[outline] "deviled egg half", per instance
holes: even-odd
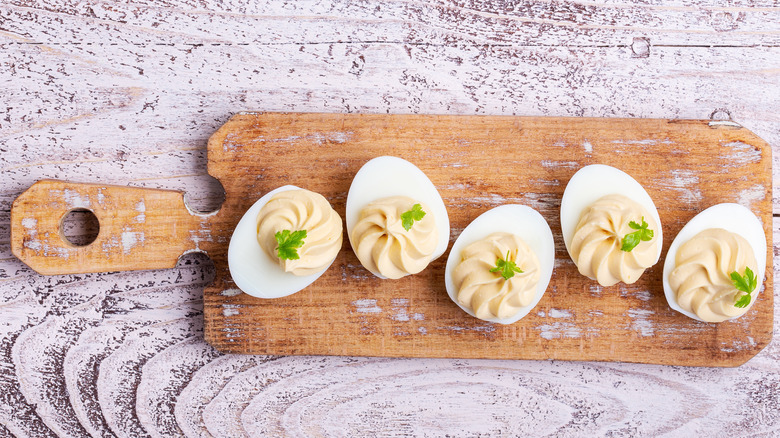
[[[741,316],[753,306],[761,289],[765,273],[767,248],[766,237],[761,221],[748,209],[738,204],[724,203],[710,207],[698,214],[685,225],[674,239],[666,256],[663,273],[663,285],[666,298],[671,308],[691,318],[705,322],[720,322]]]
[[[443,201],[435,186],[427,176],[412,163],[397,157],[383,156],[368,161],[356,174],[349,189],[346,205],[346,223],[349,240],[357,257],[365,268],[378,277],[384,279],[395,279],[418,273],[443,254],[448,246],[450,229],[447,211]]]
[[[611,286],[619,282],[631,284],[637,281],[646,269],[656,264],[661,254],[662,244],[662,233],[660,217],[650,196],[636,180],[624,172],[611,166],[597,164],[584,167],[575,173],[567,185],[561,201],[561,227],[566,249],[582,275],[595,280],[602,286]]]
[[[231,238],[228,251],[229,270],[236,285],[245,293],[259,298],[279,298],[298,292],[312,283],[322,275],[334,261],[342,245],[343,231],[341,218],[326,199],[320,194],[291,185],[287,185],[276,189],[261,197],[241,218]]]
[[[550,281],[554,265],[554,239],[548,223],[535,209],[520,205],[504,205],[492,209],[480,215],[465,228],[453,245],[447,261],[445,273],[445,284],[448,295],[460,308],[470,315],[486,321],[508,324],[514,323],[528,314],[541,299]]]

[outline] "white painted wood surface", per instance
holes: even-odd
[[[220,205],[220,186],[205,174],[207,137],[233,113],[243,110],[479,114],[684,118],[731,117],[764,138],[780,156],[780,7],[776,0],[624,0],[540,2],[287,1],[273,0],[256,6],[237,1],[131,3],[12,0],[0,4],[0,380],[0,436],[307,436],[496,435],[739,436],[780,434],[780,342],[776,341],[740,369],[701,369],[624,364],[517,361],[403,360],[372,358],[256,357],[221,355],[202,341],[202,288],[214,274],[206,257],[189,255],[173,270],[41,277],[12,257],[9,246],[9,209],[14,198],[37,179],[52,178],[187,190],[189,200],[205,211]]]

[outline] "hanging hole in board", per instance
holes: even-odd
[[[72,245],[79,247],[90,245],[98,237],[100,226],[98,219],[92,211],[82,208],[78,208],[71,210],[65,214],[60,223],[60,233],[63,239]]]

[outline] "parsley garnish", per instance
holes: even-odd
[[[629,252],[637,246],[642,241],[650,241],[653,237],[654,233],[653,230],[648,229],[648,224],[642,216],[641,221],[641,225],[633,221],[629,221],[629,227],[637,231],[625,235],[622,240],[621,250],[624,251]]]
[[[284,260],[296,260],[300,258],[297,249],[303,246],[304,242],[303,240],[308,235],[306,230],[293,231],[289,230],[284,230],[275,233],[275,238],[278,244],[277,253],[278,258]]]
[[[407,231],[409,231],[415,221],[421,221],[426,214],[422,209],[421,204],[414,204],[411,210],[405,212],[401,214],[402,224],[403,228]]]
[[[500,274],[505,280],[509,280],[511,278],[517,273],[524,273],[521,269],[517,267],[515,262],[509,260],[509,250],[507,252],[506,260],[500,258],[497,258],[496,264],[495,268],[490,269],[490,272],[500,272]]]
[[[738,290],[746,294],[739,294],[738,298],[735,297],[734,307],[743,308],[747,307],[751,300],[751,294],[757,286],[757,279],[752,270],[748,267],[745,267],[745,276],[741,276],[737,271],[732,272],[730,275],[732,281],[737,290]]]

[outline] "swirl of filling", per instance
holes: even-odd
[[[659,233],[659,225],[643,206],[627,197],[619,194],[612,194],[601,197],[583,211],[570,244],[570,253],[581,274],[596,280],[601,286],[611,286],[621,281],[627,284],[631,284],[637,281],[645,270],[655,264],[658,258],[660,244]],[[638,231],[628,226],[631,221],[641,225],[642,217],[648,224],[648,229],[654,231],[653,239],[641,242],[630,251],[621,251],[621,242],[626,235]]]
[[[751,307],[739,308],[734,305],[738,297],[743,295],[735,286],[730,277],[732,271],[744,276],[746,266],[757,274],[757,263],[751,245],[741,236],[723,229],[713,228],[702,231],[680,246],[675,257],[676,267],[669,276],[669,283],[675,293],[677,301],[680,307],[695,314],[702,320],[708,322],[719,322],[740,316]],[[752,291],[751,304],[752,306],[756,292]]]
[[[308,190],[298,189],[283,191],[275,194],[260,210],[257,217],[257,240],[266,254],[278,263],[284,271],[299,276],[314,274],[328,267],[336,257],[342,245],[343,231],[341,218],[322,195]],[[306,236],[301,247],[296,249],[300,259],[280,259],[277,254],[278,243],[275,234],[284,230],[297,231],[306,229]]]
[[[359,217],[352,231],[351,240],[358,258],[363,266],[375,275],[392,279],[396,279],[422,271],[430,262],[438,243],[438,231],[433,213],[425,204],[403,196],[396,196],[376,200],[366,205],[360,212]],[[421,220],[414,221],[409,231],[403,227],[401,214],[413,209],[414,204],[420,204],[425,214]]]
[[[453,271],[453,282],[457,290],[457,300],[463,306],[471,309],[479,319],[510,318],[523,308],[529,305],[535,297],[537,285],[540,277],[540,266],[537,256],[522,239],[512,234],[500,232],[489,235],[484,239],[471,244],[462,250],[460,256],[461,260]],[[496,267],[498,258],[513,261],[523,273],[517,273],[506,281],[499,272],[490,272]]]

